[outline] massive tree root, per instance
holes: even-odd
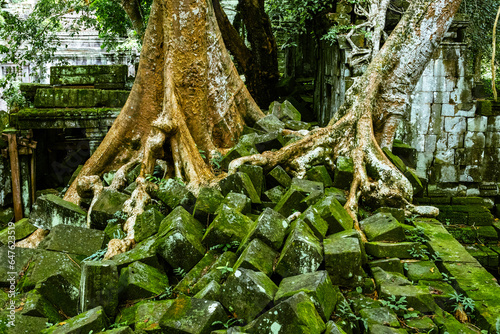
[[[346,208],[356,222],[357,207],[360,199],[370,204],[400,206],[417,213],[423,213],[427,211],[411,204],[413,190],[409,182],[384,154],[380,147],[391,147],[398,124],[409,103],[409,98],[431,55],[448,29],[460,4],[460,0],[414,0],[388,40],[364,73],[349,90],[344,104],[326,127],[313,132],[304,138],[275,152],[266,152],[262,154],[241,158],[232,162],[230,166],[230,172],[234,172],[239,165],[246,163],[264,166],[267,170],[279,164],[297,177],[304,176],[306,170],[316,164],[327,164],[332,166],[338,155],[352,158],[354,165],[354,178],[350,190]]]
[[[223,43],[210,1],[204,0],[159,0],[154,2],[144,39],[138,73],[128,101],[102,143],[85,165],[77,178],[67,191],[65,199],[79,204],[82,197],[96,197],[103,189],[100,177],[109,170],[117,170],[111,188],[120,191],[125,185],[125,175],[138,161],[142,164],[136,188],[123,208],[129,217],[124,226],[127,236],[124,240],[113,240],[109,243],[107,258],[133,246],[135,219],[151,199],[150,195],[155,185],[145,179],[152,174],[159,159],[163,159],[167,177],[181,178],[193,192],[214,180],[215,176],[210,164],[210,159],[224,153],[235,144],[245,124],[251,125],[263,115],[240,78]]]

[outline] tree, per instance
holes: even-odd
[[[154,2],[145,36],[138,75],[128,101],[103,142],[86,164],[66,194],[65,199],[75,202],[90,192],[96,194],[103,189],[99,177],[104,171],[119,168],[111,187],[117,189],[123,186],[125,172],[137,161],[141,161],[142,166],[136,189],[124,207],[129,216],[124,228],[129,235],[123,240],[111,240],[107,256],[125,250],[133,244],[133,223],[149,199],[150,184],[145,177],[153,172],[156,158],[167,160],[169,175],[183,178],[192,190],[215,179],[207,160],[200,155],[199,150],[207,152],[210,157],[234,144],[244,121],[251,123],[263,116],[238,76],[222,42],[210,1],[204,0],[167,0]],[[355,220],[359,199],[383,205],[402,206],[420,212],[411,205],[412,191],[410,183],[385,156],[380,147],[391,148],[396,127],[407,106],[410,95],[433,51],[439,44],[460,4],[460,0],[414,0],[399,24],[366,71],[348,91],[345,103],[326,127],[312,132],[302,139],[277,151],[237,159],[230,164],[230,173],[243,163],[261,165],[268,169],[279,164],[298,177],[303,176],[307,168],[317,163],[331,163],[339,156],[352,157],[355,167],[355,173],[346,207]]]
[[[220,4],[220,0],[213,0],[214,9],[218,24],[220,28],[224,42],[245,75],[245,83],[258,105],[262,108],[267,108],[271,102],[275,100],[276,96],[276,88],[279,79],[278,62],[278,51],[275,38],[271,28],[271,23],[265,9],[264,0],[239,0],[238,6],[246,31],[246,38],[249,41],[250,47],[245,44],[245,35],[241,36],[237,29],[232,25]]]
[[[86,163],[76,180],[67,191],[65,199],[78,203],[81,196],[91,192],[96,196],[102,189],[99,176],[107,170],[118,169],[111,187],[117,190],[124,186],[124,175],[137,161],[142,163],[141,173],[137,181],[138,185],[124,209],[129,215],[125,228],[129,234],[127,248],[133,240],[133,226],[136,215],[142,211],[149,198],[150,184],[145,177],[153,173],[156,160],[161,158],[167,162],[167,172],[169,176],[183,179],[195,191],[201,185],[210,183],[215,177],[209,161],[226,151],[236,143],[245,123],[251,125],[263,115],[240,78],[222,41],[211,3],[206,0],[175,1],[155,1],[152,7],[148,25],[144,38],[138,72],[130,95],[118,118],[97,150]]]

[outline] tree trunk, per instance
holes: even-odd
[[[235,144],[245,123],[252,124],[264,115],[253,100],[238,74],[222,41],[210,0],[158,0],[153,3],[147,29],[144,38],[138,72],[128,100],[104,140],[86,164],[65,195],[66,200],[79,204],[80,196],[93,192],[95,196],[102,188],[99,176],[110,170],[118,170],[111,187],[119,189],[125,185],[124,178],[128,169],[136,162],[142,162],[141,174],[137,180],[138,186],[123,209],[130,215],[124,228],[128,233],[127,240],[115,246],[123,249],[133,244],[133,227],[135,219],[149,200],[148,189],[151,185],[145,180],[145,176],[153,173],[156,159],[167,160],[169,176],[182,178],[194,192],[201,185],[209,183],[215,176],[208,161],[219,152],[223,153]],[[206,152],[206,159],[202,158],[200,151]]]
[[[381,147],[391,148],[397,126],[403,114],[408,108],[410,95],[427,64],[433,51],[440,43],[444,34],[448,29],[462,0],[414,0],[401,20],[385,44],[370,64],[363,76],[359,78],[346,94],[345,103],[334,116],[327,127],[312,132],[302,139],[275,152],[266,152],[262,154],[238,159],[231,163],[229,172],[234,172],[239,165],[246,163],[261,165],[268,169],[280,165],[293,174],[299,177],[304,176],[307,169],[317,164],[328,164],[333,168],[334,161],[340,156],[352,157],[355,166],[354,180],[351,186],[346,208],[355,221],[359,199],[371,205],[405,206],[409,209],[421,211],[411,205],[412,195],[412,188],[409,182],[384,155]]]
[[[122,0],[120,4],[129,17],[132,23],[134,29],[139,37],[140,40],[142,40],[144,33],[144,17],[141,8],[139,0]]]
[[[250,43],[250,48],[247,47],[244,40],[230,22],[220,5],[219,0],[213,0],[216,15],[222,34],[225,43],[238,64],[245,75],[245,83],[258,105],[262,108],[267,108],[271,102],[275,100],[276,86],[279,80],[277,45],[271,29],[271,22],[264,8],[264,0],[239,0],[239,6],[244,14],[243,19],[247,32],[247,36]]]

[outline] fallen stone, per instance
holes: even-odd
[[[365,308],[360,310],[360,315],[363,320],[368,324],[369,328],[373,325],[380,325],[392,327],[400,327],[400,324],[396,314],[390,308],[384,307],[380,307],[378,308]]]
[[[80,284],[80,311],[84,312],[89,310],[98,306],[102,306],[107,316],[111,318],[116,315],[118,304],[119,280],[119,276],[116,264],[112,261],[86,261],[82,262],[82,270]]]
[[[326,236],[329,226],[327,222],[322,218],[320,214],[315,207],[309,206],[300,216],[299,218],[308,224],[311,229],[317,238],[322,239]]]
[[[135,262],[126,267],[121,270],[119,279],[120,287],[121,300],[134,300],[152,297],[163,293],[169,285],[167,276],[156,269],[140,262]]]
[[[285,300],[260,316],[243,328],[248,333],[298,333],[319,334],[325,332],[326,326],[309,296],[308,297],[304,292],[300,292]]]
[[[69,317],[76,316],[78,313],[79,289],[61,275],[57,274],[51,276],[44,280],[39,282],[36,286],[36,290],[48,301],[64,314]]]
[[[275,116],[271,114],[264,117],[260,119],[255,123],[254,127],[258,130],[269,132],[281,131],[285,126],[283,122],[282,122]]]
[[[455,293],[455,289],[449,284],[443,281],[433,281],[419,280],[418,285],[424,286],[428,288],[429,293],[433,296],[434,300],[438,306],[444,309],[448,309],[453,302],[450,297]]]
[[[328,233],[332,234],[352,229],[354,225],[353,219],[344,208],[338,201],[334,196],[326,196],[316,203],[313,207],[328,224]]]
[[[285,143],[285,140],[283,136],[280,131],[276,131],[272,132],[266,133],[256,136],[254,140],[255,147],[260,154],[265,151],[276,150],[282,148]]]
[[[224,199],[224,197],[220,191],[215,188],[210,188],[204,187],[200,189],[196,202],[194,210],[194,217],[200,221],[207,221],[208,218],[214,215],[217,209],[220,205]]]
[[[338,200],[339,202],[342,206],[346,204],[347,201],[346,192],[345,190],[340,189],[333,187],[328,187],[330,188],[325,188],[325,195],[327,196],[331,196]]]
[[[137,244],[133,249],[121,254],[115,255],[112,259],[117,266],[118,272],[132,263],[138,261],[155,268],[163,272],[163,266],[159,263],[158,256],[156,250],[156,237],[151,237]]]
[[[205,255],[205,248],[201,242],[203,230],[203,226],[186,211],[182,206],[178,206],[161,222],[156,243],[156,249],[158,254],[174,269],[181,268],[185,271],[189,270]],[[184,256],[179,256],[180,253]]]
[[[329,274],[333,284],[347,286],[360,286],[364,272],[362,268],[363,260],[361,246],[358,238],[351,237],[347,237],[343,234],[334,234],[324,239],[323,241],[325,254],[325,267]]]
[[[432,297],[427,288],[422,286],[408,285],[382,284],[379,288],[379,296],[383,299],[387,299],[393,296],[396,300],[400,300],[404,296],[407,302],[407,307],[410,307],[423,313],[431,313],[435,312],[438,307],[435,303]]]
[[[214,281],[212,281],[197,293],[194,296],[194,298],[210,300],[218,301],[219,299],[220,301],[222,289],[220,284]]]
[[[103,191],[99,194],[90,214],[90,227],[103,230],[106,226],[109,219],[112,219],[114,214],[120,211],[122,211],[124,202],[130,197],[125,194],[115,190],[109,189],[103,189]]]
[[[352,159],[341,156],[339,156],[336,161],[335,165],[333,185],[334,187],[342,189],[349,189],[353,179],[354,171],[354,165]]]
[[[326,324],[326,329],[324,333],[327,334],[346,334],[346,332],[334,322],[330,320]]]
[[[286,217],[287,217],[293,213],[298,211],[300,212],[304,211],[307,207],[307,205],[304,201],[305,197],[301,192],[294,189],[290,188],[283,196],[274,208],[274,210]]]
[[[273,301],[275,295],[278,288],[269,277],[267,277],[264,273],[242,268],[239,268],[230,276],[222,286],[221,297],[221,303],[228,309],[232,309],[237,314],[239,318],[243,319],[248,322],[261,312],[269,303]]]
[[[259,239],[277,251],[280,250],[284,240],[289,225],[286,219],[282,215],[270,208],[265,208],[258,218],[248,234],[242,242],[240,248],[246,246],[252,239]],[[239,248],[238,252],[240,252]]]
[[[374,325],[369,326],[368,333],[371,334],[409,334],[407,333],[409,332],[404,329],[400,328],[387,327],[387,326],[376,324],[372,324]]]
[[[379,300],[375,300],[362,294],[354,290],[345,294],[346,302],[349,301],[350,306],[355,313],[359,313],[362,309],[377,308],[383,307]]]
[[[252,203],[261,203],[260,196],[257,192],[248,174],[240,172],[235,173],[230,175],[220,181],[219,184],[220,185],[222,194],[225,196],[231,192],[240,193],[245,195],[251,199]]]
[[[29,218],[23,218],[16,222],[13,227],[10,228],[11,232],[13,228],[14,233],[14,237],[16,242],[25,238],[35,231],[38,228],[31,224]],[[8,227],[0,231],[0,245],[2,244],[7,245],[9,238],[9,227]]]
[[[373,242],[367,242],[365,246],[366,253],[375,257],[380,258],[392,258],[409,259],[414,258],[414,254],[422,254],[421,249],[422,245],[417,242],[403,242],[395,243]]]
[[[166,312],[160,321],[160,327],[168,333],[177,334],[185,333],[194,334],[208,334],[211,332],[212,324],[216,321],[225,322],[227,317],[222,306],[219,302],[193,298],[185,296],[179,296],[172,304],[170,308]]]
[[[276,186],[264,192],[265,197],[271,202],[275,203],[279,202],[279,201],[286,192],[286,190],[284,187],[280,186]]]
[[[437,280],[442,280],[442,276],[441,273],[434,262],[428,261],[420,261],[418,262],[409,262],[406,264],[407,270],[406,274],[410,281],[415,281],[424,280],[428,281]]]
[[[409,181],[413,187],[413,193],[416,197],[418,195],[422,192],[424,188],[420,179],[417,174],[415,170],[411,168],[407,168],[406,172],[404,172],[404,175]]]
[[[252,202],[245,194],[239,193],[230,192],[226,196],[219,207],[218,207],[215,213],[217,216],[221,210],[225,208],[229,208],[237,212],[241,213],[245,215],[251,212],[251,206]]]
[[[213,222],[209,225],[203,238],[203,242],[210,247],[220,244],[228,244],[234,241],[241,242],[244,238],[253,224],[253,221],[249,218],[242,214],[234,211],[228,207],[224,206]]]
[[[294,276],[316,271],[323,261],[323,248],[318,238],[315,237],[314,234],[305,222],[298,222],[293,230],[288,237],[283,248],[275,270],[280,276],[285,277]]]
[[[315,181],[307,180],[305,179],[293,178],[292,181],[290,188],[291,188],[298,191],[307,196],[308,195],[312,193],[316,193],[318,192],[322,194],[324,193],[324,187],[323,183]]]
[[[382,241],[399,242],[405,240],[405,233],[403,228],[397,220],[389,213],[377,213],[372,216],[365,219],[359,222],[361,228],[369,241]]]
[[[372,268],[379,267],[385,271],[394,272],[401,273],[399,274],[404,274],[403,264],[402,264],[400,259],[398,258],[391,258],[387,259],[381,259],[372,261],[368,263],[369,267]]]
[[[104,231],[76,226],[60,224],[52,228],[50,232],[39,245],[38,247],[42,249],[67,253],[71,253],[85,256],[89,256],[104,248],[109,240]]]
[[[147,333],[163,333],[159,323],[167,311],[172,305],[174,302],[174,300],[163,300],[161,301],[150,301],[146,303],[141,304],[137,309],[135,319],[135,330],[143,330]]]
[[[222,169],[227,170],[229,165],[232,160],[245,156],[247,156],[260,153],[259,152],[254,145],[254,141],[257,134],[254,133],[250,134],[241,136],[239,142],[232,148],[224,156],[220,164]]]
[[[187,295],[191,293],[192,288],[212,267],[216,263],[217,259],[221,256],[216,250],[209,250],[201,260],[183,277],[179,283],[175,287],[173,291],[183,293]]]
[[[425,317],[421,318],[417,318],[405,320],[408,327],[413,329],[417,331],[417,332],[424,333],[435,334],[439,333],[439,329],[437,325],[429,318]]]
[[[159,229],[161,221],[166,217],[163,214],[153,207],[149,207],[142,213],[137,216],[136,221],[134,225],[134,238],[136,242],[140,242],[157,233]]]
[[[282,187],[286,188],[290,187],[292,180],[291,178],[285,170],[280,166],[277,166],[271,170],[266,176],[266,183],[268,187],[282,186]]]
[[[53,276],[61,276],[73,286],[75,287],[79,287],[80,281],[80,269],[77,264],[72,258],[71,255],[55,252],[43,250],[39,250],[33,257],[29,259],[26,267],[22,270],[24,274],[18,283],[17,288],[21,291],[25,292],[33,289],[38,282],[43,281]]]
[[[405,213],[403,209],[390,207],[381,207],[374,211],[375,214],[380,213],[388,213],[392,215],[399,223],[405,223]]]
[[[85,227],[87,226],[86,213],[78,206],[70,202],[64,200],[52,194],[39,196],[32,208],[30,215],[30,222],[37,227],[42,229],[49,230],[60,224],[72,225],[76,226]]]
[[[295,107],[292,103],[287,100],[286,100],[278,107],[280,108],[274,107],[273,106],[272,113],[274,115],[281,120],[284,121],[290,120],[299,121],[301,120],[301,115],[300,113]]]
[[[248,245],[242,253],[233,268],[235,271],[239,268],[243,268],[262,272],[266,275],[271,275],[273,271],[273,265],[278,253],[276,252],[270,247],[265,243],[259,239],[254,238]]]
[[[215,263],[207,270],[203,272],[204,274],[195,283],[190,290],[190,293],[195,294],[203,289],[213,281],[221,284],[223,280],[228,276],[231,271],[227,269],[233,267],[237,259],[236,255],[233,252],[227,251],[218,257]]]
[[[121,324],[125,326],[135,326],[137,309],[142,305],[150,302],[150,300],[144,300],[131,305],[129,304],[128,304],[121,308],[119,308],[118,313],[116,317],[114,322],[118,324]]]
[[[156,196],[171,210],[175,209],[179,205],[183,207],[186,211],[192,212],[196,199],[194,195],[187,189],[185,184],[180,181],[173,179],[168,179],[159,189],[156,193]]]
[[[444,333],[446,332],[450,333],[465,334],[478,334],[478,331],[468,327],[464,324],[460,323],[455,317],[447,312],[440,310],[438,310],[435,315],[433,320],[438,327],[440,331]]]
[[[320,182],[326,187],[330,187],[334,184],[329,173],[328,172],[327,168],[323,165],[318,165],[320,166],[314,166],[306,171],[306,178],[313,181]]]
[[[124,327],[121,327],[112,329],[105,331],[99,333],[103,334],[134,334],[134,332],[134,331],[128,326]],[[135,332],[135,333],[139,333],[137,332]]]
[[[101,332],[102,329],[107,327],[108,320],[102,307],[100,306],[80,314],[63,322],[41,331],[42,334],[55,334],[78,333],[96,333]]]
[[[43,318],[47,318],[49,323],[54,323],[62,321],[65,319],[51,303],[47,299],[42,296],[38,290],[34,289],[27,293],[25,304],[20,312],[20,314],[27,316],[39,317]],[[0,308],[4,308],[2,304],[0,304]]]
[[[0,286],[6,287],[10,287],[12,280],[12,276],[18,282],[20,282],[20,278],[23,276],[26,269],[31,263],[36,254],[40,253],[42,250],[27,248],[21,248],[17,247],[13,250],[10,249],[7,244],[0,247],[0,258],[5,259],[5,263],[9,263],[9,266],[5,265],[0,265]],[[11,269],[9,261],[13,261],[11,260],[15,260],[13,265],[15,267]],[[14,271],[15,275],[11,275]],[[28,291],[29,289],[25,290]]]
[[[397,285],[401,286],[406,285],[411,285],[412,283],[408,280],[406,276],[401,273],[393,272],[389,272],[384,270],[379,267],[373,267],[372,270],[372,274],[376,284],[379,287],[384,284],[393,285]]]
[[[312,300],[320,316],[325,320],[329,319],[336,305],[339,292],[339,290],[334,288],[327,272],[325,271],[318,271],[316,272],[303,274],[285,278],[280,283],[279,288],[275,296],[275,303],[277,304],[289,297],[290,297],[300,292],[306,293]]]
[[[5,328],[3,324],[0,324],[0,330],[2,330],[2,333],[9,334],[14,334],[37,333],[46,333],[42,331],[47,327],[47,323],[48,319],[43,317],[37,317],[17,314],[15,320],[15,326],[9,328]]]

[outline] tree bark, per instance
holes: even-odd
[[[141,9],[139,0],[122,0],[121,5],[129,17],[132,23],[134,29],[138,35],[140,40],[142,40],[144,33],[144,17]]]
[[[271,102],[275,100],[275,96],[276,86],[279,80],[277,45],[271,29],[271,22],[264,8],[264,0],[239,0],[239,6],[244,14],[242,17],[247,31],[247,37],[250,43],[250,48],[247,47],[244,40],[230,22],[220,5],[219,0],[213,0],[216,16],[226,45],[245,75],[245,82],[251,94],[261,108],[267,108]]]
[[[239,165],[246,163],[261,165],[268,169],[280,165],[296,176],[303,177],[307,169],[317,164],[326,164],[334,168],[334,163],[338,156],[351,157],[354,163],[354,180],[351,186],[346,208],[355,221],[359,199],[370,205],[405,206],[410,210],[420,210],[411,205],[412,195],[412,188],[409,182],[384,155],[381,147],[391,148],[397,126],[408,105],[410,95],[435,49],[448,29],[462,0],[414,0],[401,20],[385,44],[370,64],[364,75],[357,80],[347,93],[345,103],[334,116],[327,127],[312,132],[302,139],[277,151],[237,159],[230,164],[230,172],[234,172]]]
[[[245,123],[252,125],[255,121],[264,116],[240,78],[222,41],[210,0],[158,0],[153,3],[147,29],[144,38],[138,72],[128,100],[104,140],[86,164],[65,195],[66,200],[79,204],[81,196],[90,193],[97,195],[102,188],[98,177],[108,170],[119,170],[111,186],[118,189],[124,186],[124,177],[134,162],[141,162],[142,166],[136,189],[124,209],[129,215],[125,228],[128,234],[126,240],[114,246],[115,250],[119,248],[123,251],[133,243],[133,227],[136,217],[150,199],[148,193],[151,186],[145,179],[146,175],[153,174],[156,159],[166,159],[169,176],[182,178],[193,191],[215,178],[209,160],[219,152],[223,153],[235,144]],[[206,152],[206,159],[200,155],[200,151]]]

